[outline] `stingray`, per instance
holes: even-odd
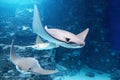
[[[17,70],[22,73],[25,74],[38,74],[45,75],[52,74],[58,72],[58,70],[46,70],[41,67],[38,61],[39,60],[34,59],[36,58],[30,57],[21,57],[15,54],[14,47],[14,41],[12,41],[12,45],[10,51],[10,59],[14,65],[15,65]]]
[[[33,48],[37,50],[46,50],[55,48],[60,47],[56,44],[47,42],[43,42],[38,35],[36,38],[36,44],[31,46]]]
[[[68,31],[63,30],[59,29],[51,28],[49,29],[46,25],[44,28],[41,22],[38,9],[36,5],[34,5],[34,10],[33,21],[32,25],[33,29],[34,34],[35,33],[44,39],[51,43],[53,43],[66,48],[82,48],[85,44],[85,39],[89,31],[89,28],[88,28],[76,35]]]

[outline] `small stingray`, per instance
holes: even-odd
[[[12,45],[10,51],[10,59],[13,63],[14,64],[15,64],[17,70],[22,73],[25,74],[34,74],[32,73],[36,74],[40,74],[43,75],[52,74],[58,72],[58,70],[46,70],[41,67],[38,61],[39,60],[34,59],[36,58],[28,57],[21,57],[16,55],[14,51],[14,41],[12,41]]]
[[[55,48],[60,47],[56,44],[47,42],[43,42],[40,38],[38,35],[36,38],[36,44],[31,47],[37,50],[46,50]]]

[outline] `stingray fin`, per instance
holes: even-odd
[[[38,35],[36,38],[36,44],[44,43],[40,38]]]
[[[46,24],[44,28],[45,28],[46,31],[48,28],[48,26]]]
[[[89,28],[86,29],[80,33],[76,35],[80,38],[80,39],[84,41],[89,31]]]

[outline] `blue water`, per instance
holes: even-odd
[[[120,22],[119,24],[120,18],[120,4],[119,6],[120,1],[116,0],[112,1],[112,0],[108,1],[104,0],[89,0],[91,1],[85,0],[32,0],[1,0],[0,3],[0,61],[0,80],[55,80],[72,80],[70,79],[79,80],[119,80],[120,78],[120,43],[120,36],[119,38],[120,30]],[[23,47],[28,46],[34,44],[35,44],[35,40],[37,35],[33,33],[32,26],[33,16],[34,4],[36,4],[40,13],[41,21],[43,25],[43,26],[47,25],[51,28],[56,28],[61,29],[72,32],[72,33],[77,34],[84,30],[84,29],[89,28],[90,30],[85,40],[86,44],[83,48],[74,49],[70,49],[62,47],[57,48],[49,50],[37,50],[30,48],[25,48]],[[15,49],[16,54],[21,56],[24,57],[31,57],[36,58],[44,69],[54,69],[58,68],[59,72],[54,74],[48,75],[38,75],[40,74],[25,75],[16,70],[15,66],[10,60],[9,53],[10,55],[10,48],[11,42],[14,38],[15,42],[15,46],[16,44],[17,46]],[[45,41],[47,40],[42,39]]]

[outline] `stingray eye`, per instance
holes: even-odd
[[[70,38],[65,38],[68,43],[70,40]]]
[[[22,68],[20,67],[17,68],[20,70],[22,70]]]
[[[29,68],[28,71],[31,71],[32,69],[33,68]]]

